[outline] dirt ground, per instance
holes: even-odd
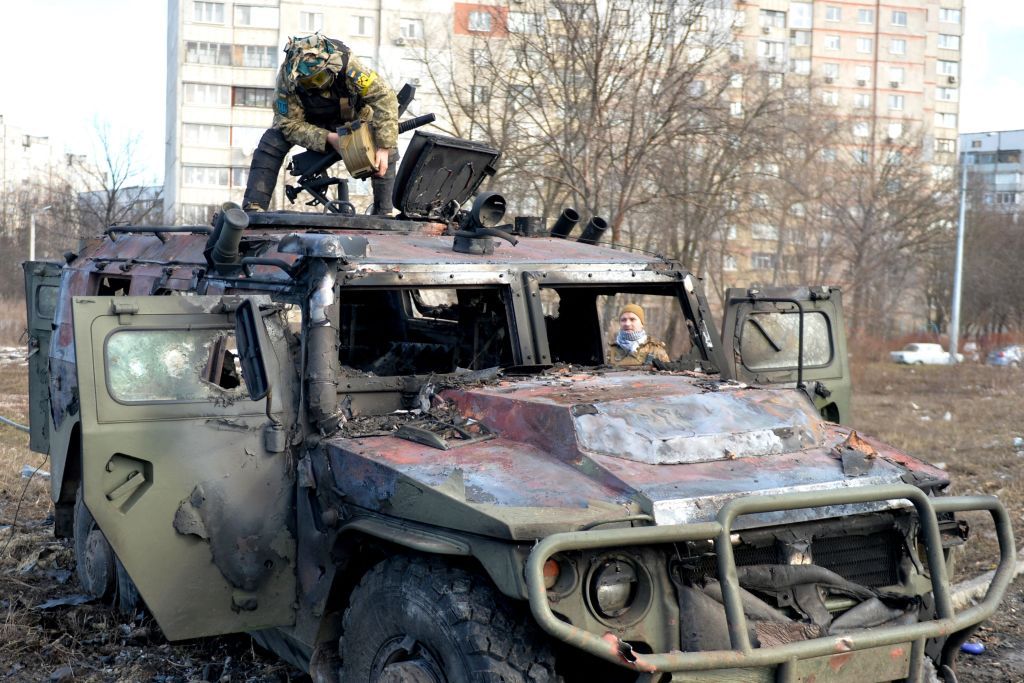
[[[58,681],[183,683],[189,681],[273,682],[310,680],[254,646],[247,636],[212,639],[169,645],[154,624],[144,617],[126,618],[105,607],[93,604],[47,606],[45,602],[78,595],[70,545],[53,537],[47,481],[22,477],[23,466],[48,470],[49,462],[27,449],[25,434],[0,424],[0,681]],[[1018,539],[1024,534],[1024,445],[1014,446],[1014,437],[1024,437],[1024,408],[1021,401],[1024,372],[975,366],[910,368],[872,362],[855,367],[854,427],[943,466],[952,474],[956,493],[997,494],[1009,508]],[[998,616],[976,634],[986,652],[961,656],[960,681],[984,683],[1024,681],[1024,576],[1011,589]],[[27,394],[24,363],[0,357],[0,415],[26,422]],[[972,536],[968,551],[960,558],[957,579],[970,578],[993,567],[995,544],[991,526],[983,517],[971,517]]]

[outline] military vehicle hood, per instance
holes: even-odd
[[[869,439],[850,439],[850,431],[821,420],[806,397],[796,390],[751,388],[698,375],[632,372],[547,376],[442,392],[440,398],[453,404],[462,417],[480,422],[496,434],[495,438],[441,449],[391,436],[334,440],[335,473],[345,472],[338,487],[351,492],[358,504],[416,518],[422,505],[429,505],[436,524],[437,505],[446,503],[460,512],[453,514],[454,526],[512,538],[527,538],[631,514],[648,514],[660,525],[712,520],[725,501],[757,491],[765,494],[906,482],[935,485],[947,482],[943,472]],[[888,503],[870,503],[858,510],[826,508],[748,516],[737,527],[806,520],[883,508]],[[855,450],[857,457],[844,460],[843,450]]]

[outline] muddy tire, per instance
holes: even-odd
[[[74,543],[76,572],[84,593],[97,600],[108,600],[114,596],[116,581],[116,573],[115,558],[113,550],[84,503],[83,490],[80,482],[77,490],[74,508]]]
[[[343,620],[343,633],[339,646],[341,661],[340,680],[350,683],[472,683],[476,682],[535,683],[562,681],[555,673],[554,658],[539,630],[528,621],[527,613],[496,591],[484,576],[448,566],[437,559],[396,557],[383,561],[367,573],[353,593]]]
[[[116,593],[114,604],[120,614],[130,617],[144,608],[144,604],[136,586],[128,574],[120,560],[115,555]]]

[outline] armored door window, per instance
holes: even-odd
[[[797,368],[799,348],[799,315],[796,311],[788,312],[772,311],[751,313],[744,321],[741,332],[739,350],[743,365],[750,370],[755,371]],[[828,319],[823,313],[811,311],[804,315],[803,368],[823,367],[830,363],[833,355],[832,338]]]
[[[107,338],[104,350],[108,389],[112,397],[120,403],[228,401],[243,400],[245,394],[232,331],[220,329],[130,330],[116,331]]]

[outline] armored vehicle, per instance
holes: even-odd
[[[112,227],[61,263],[25,264],[30,311],[32,448],[50,454],[57,536],[74,538],[79,578],[87,591],[130,609],[143,601],[170,640],[244,631],[320,681],[824,681],[955,680],[955,653],[973,629],[996,609],[1013,571],[1013,537],[1004,508],[992,497],[947,495],[948,473],[843,426],[849,388],[840,291],[824,287],[728,291],[722,328],[714,323],[699,279],[671,259],[599,246],[601,220],[571,239],[574,212],[566,210],[553,231],[524,216],[503,225],[504,200],[476,190],[498,161],[497,150],[462,140],[417,132],[397,178],[395,218],[284,212],[248,214],[226,205],[210,227]],[[1001,549],[994,581],[980,604],[954,611],[946,559],[969,535],[957,511],[989,511]],[[672,361],[623,369],[606,366],[607,346],[624,303],[643,305],[651,332],[664,340]]]

